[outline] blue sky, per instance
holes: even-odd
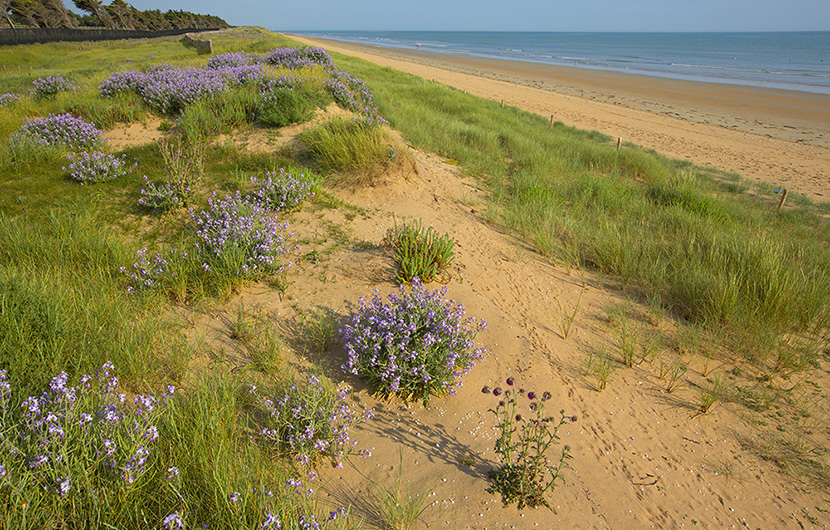
[[[401,30],[568,31],[753,31],[830,30],[830,0],[412,0],[405,2],[390,0],[176,0],[172,1],[132,0],[131,4],[140,9],[181,9],[198,13],[218,15],[233,25],[258,25],[277,31],[374,30]]]

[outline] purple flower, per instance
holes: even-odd
[[[0,370],[0,405],[1,407],[10,396],[11,394],[11,387],[7,380],[7,370]]]
[[[185,196],[190,192],[190,188],[181,189],[173,183],[165,182],[158,183],[149,181],[148,176],[143,176],[144,185],[140,190],[140,196],[138,204],[147,208],[164,211],[168,211],[184,204]]]
[[[172,480],[179,475],[179,470],[176,466],[172,466],[168,468],[167,473],[167,481]]]
[[[99,130],[92,124],[66,113],[67,114],[50,114],[44,118],[28,119],[16,134],[15,138],[27,137],[42,145],[51,146],[64,145],[73,148],[89,148],[99,142],[103,131]]]
[[[397,394],[405,400],[415,399],[427,402],[431,396],[452,394],[454,386],[460,385],[460,379],[469,372],[482,356],[484,349],[474,347],[473,339],[482,326],[471,328],[474,319],[465,317],[463,306],[444,299],[446,288],[432,292],[425,290],[416,277],[409,292],[403,287],[388,296],[388,303],[384,303],[376,293],[370,302],[360,299],[358,311],[341,331],[349,359],[343,370],[359,375],[370,382],[381,395]]]
[[[234,195],[219,199],[215,195],[208,200],[208,208],[197,213],[191,210],[191,216],[196,223],[198,240],[197,247],[209,268],[219,267],[225,271],[249,277],[255,277],[282,272],[289,265],[278,262],[277,258],[288,253],[287,240],[287,224],[280,224],[259,205],[245,201],[238,192]]]
[[[265,520],[262,525],[261,528],[265,530],[273,530],[281,528],[281,523],[278,517],[267,512]]]
[[[0,106],[5,107],[9,107],[19,99],[19,94],[11,93],[4,93],[0,95]]]
[[[33,83],[34,87],[32,90],[33,97],[37,100],[55,97],[59,92],[72,91],[76,90],[76,85],[70,80],[59,75],[51,76],[35,79]]]
[[[62,481],[61,481],[59,485],[60,493],[61,497],[63,497],[67,495],[71,489],[71,482],[69,477],[67,477]]]
[[[72,179],[82,184],[110,181],[127,174],[130,170],[125,161],[126,155],[119,157],[98,151],[88,152],[70,153],[66,155],[70,162],[68,166],[61,169],[68,172]]]
[[[180,530],[184,528],[184,524],[182,519],[177,510],[167,516],[163,519],[163,523],[166,530]]]
[[[296,208],[303,200],[315,196],[311,190],[314,185],[314,181],[305,177],[301,173],[297,179],[280,167],[279,172],[267,172],[264,179],[260,180],[254,177],[250,179],[256,190],[248,199],[264,208],[275,211],[286,211]]]

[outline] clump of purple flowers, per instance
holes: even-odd
[[[266,95],[282,89],[297,90],[303,88],[305,85],[305,81],[299,77],[291,75],[280,74],[275,76],[262,76],[258,81],[258,89],[261,94]]]
[[[76,386],[69,386],[67,373],[62,372],[50,381],[49,390],[38,396],[27,397],[17,412],[9,410],[11,390],[6,380],[6,371],[0,371],[0,458],[14,487],[50,492],[61,498],[70,496],[76,488],[94,484],[100,495],[107,495],[142,479],[147,469],[147,460],[158,437],[156,423],[163,405],[175,389],[170,386],[159,402],[151,395],[137,395],[129,405],[126,395],[120,391],[118,380],[113,374],[114,366],[107,361],[94,376],[83,375]]]
[[[70,80],[58,75],[53,76],[47,76],[33,80],[34,87],[32,90],[33,97],[37,100],[51,98],[62,92],[72,91],[76,89],[76,85]]]
[[[172,114],[179,112],[195,101],[218,95],[227,89],[226,79],[217,71],[199,68],[187,68],[183,69],[166,69],[147,74],[145,81],[139,88],[139,93],[147,105],[161,112]]]
[[[191,104],[199,100],[210,98],[225,92],[234,87],[258,80],[261,76],[262,68],[260,64],[253,62],[249,64],[219,64],[206,68],[156,68],[147,72],[129,71],[114,73],[99,85],[99,94],[103,97],[114,97],[117,93],[132,92],[138,94],[148,106],[162,113],[173,114],[181,112]],[[234,61],[224,61],[230,63]]]
[[[136,92],[148,106],[160,112],[173,114],[182,111],[190,104],[200,99],[208,98],[225,91],[228,87],[225,77],[219,70],[199,68],[159,68],[146,72],[118,72],[103,81],[99,86],[99,92],[102,97],[111,97],[122,92]]]
[[[17,133],[18,137],[30,138],[37,143],[49,146],[56,146],[63,145],[73,148],[90,148],[99,142],[103,132],[90,123],[66,113],[67,114],[50,114],[46,117],[33,119],[28,119]]]
[[[152,257],[148,256],[146,246],[136,251],[136,259],[132,266],[132,270],[122,266],[119,271],[126,276],[129,282],[128,291],[133,293],[152,289],[160,285],[168,284],[175,279],[175,275],[172,271],[167,258],[156,252]]]
[[[334,71],[325,81],[326,87],[339,105],[358,114],[367,125],[380,125],[388,123],[380,115],[373,101],[373,94],[363,80],[343,71]]]
[[[63,170],[68,172],[72,179],[83,184],[109,181],[125,175],[130,172],[130,167],[126,161],[126,154],[119,157],[99,151],[87,152],[82,151],[77,153],[68,153],[67,157],[70,162],[68,167],[62,167]]]
[[[163,522],[165,530],[181,530],[185,528],[184,523],[181,516],[178,511],[174,511],[174,512],[165,517],[162,522]]]
[[[140,190],[141,197],[138,200],[138,204],[147,208],[165,211],[171,210],[185,204],[186,198],[190,195],[191,191],[188,186],[182,187],[174,183],[164,182],[157,183],[153,182],[152,183],[146,175],[143,177],[144,185]]]
[[[344,386],[335,390],[328,381],[312,374],[307,377],[305,384],[299,385],[293,381],[286,383],[277,397],[270,398],[260,395],[255,386],[251,385],[250,392],[257,402],[268,414],[266,426],[261,429],[259,435],[262,440],[274,443],[278,451],[292,455],[301,468],[309,473],[309,478],[316,476],[311,469],[318,460],[328,458],[335,467],[342,467],[342,457],[355,453],[356,442],[350,438],[350,430],[357,423],[371,418],[371,410],[362,418],[355,417],[346,400],[350,389]],[[295,480],[292,484],[307,493]],[[368,456],[368,450],[362,454]]]
[[[251,53],[242,51],[230,53],[218,54],[211,57],[208,61],[206,67],[213,69],[219,69],[233,67],[253,65],[261,62],[261,57]]]
[[[430,292],[415,278],[408,293],[403,285],[398,292],[389,293],[388,304],[384,303],[376,292],[371,302],[361,299],[359,308],[351,323],[344,326],[341,331],[348,355],[348,362],[343,367],[344,371],[358,375],[372,384],[377,393],[385,397],[396,395],[405,401],[420,400],[426,405],[432,396],[442,396],[454,393],[454,386],[461,384],[460,378],[467,374],[483,355],[484,348],[475,348],[474,341],[476,334],[487,326],[483,320],[476,325],[473,317],[466,318],[463,306],[445,298],[446,288]]]
[[[312,191],[314,180],[307,178],[302,173],[296,178],[281,167],[278,172],[267,172],[264,179],[250,178],[251,183],[255,186],[255,191],[251,194],[250,199],[264,208],[276,211],[287,211],[295,208],[304,200],[314,195]]]
[[[13,103],[17,102],[20,96],[19,94],[11,93],[4,93],[0,95],[0,106],[5,107],[11,106]]]
[[[281,264],[277,258],[288,253],[287,240],[287,223],[281,224],[261,206],[246,200],[238,193],[220,199],[214,194],[208,201],[208,208],[198,212],[191,210],[191,216],[196,224],[197,248],[202,256],[204,269],[242,277],[257,277],[281,273],[291,263]]]
[[[270,65],[282,67],[289,69],[296,69],[317,64],[321,65],[327,68],[334,68],[333,62],[328,52],[321,48],[317,47],[307,47],[305,48],[277,48],[267,52],[264,58],[264,62]]]
[[[138,93],[139,89],[146,80],[146,73],[131,70],[131,71],[114,72],[110,77],[103,80],[99,86],[99,96],[106,98],[110,98],[122,92],[134,92]]]

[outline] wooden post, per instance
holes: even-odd
[[[777,209],[778,212],[780,213],[787,197],[788,193],[788,188],[787,190],[786,188],[782,190],[781,197],[778,204]]]
[[[621,137],[618,137],[616,145],[616,149],[619,150],[621,146]]]
[[[501,107],[503,110],[504,106],[504,101],[502,98],[501,103]]]
[[[550,127],[554,126],[553,125],[554,117],[555,116],[551,115],[550,120]]]

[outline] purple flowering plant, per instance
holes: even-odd
[[[213,55],[208,61],[206,67],[210,69],[219,69],[236,67],[241,66],[246,66],[261,63],[261,56],[256,55],[248,52],[240,51]]]
[[[184,205],[187,199],[191,194],[191,189],[187,186],[178,185],[168,182],[151,182],[145,174],[143,177],[143,186],[140,190],[140,197],[138,200],[138,204],[147,208],[155,210],[168,211]]]
[[[291,70],[305,67],[317,64],[330,69],[335,69],[330,54],[322,48],[316,47],[304,47],[302,48],[276,48],[266,53],[263,59],[265,63],[274,66],[282,67]]]
[[[50,114],[46,117],[32,119],[28,119],[15,135],[18,139],[27,138],[39,144],[50,146],[66,146],[71,148],[84,149],[91,148],[100,142],[103,131],[99,130],[92,124],[70,114]]]
[[[344,71],[335,71],[325,81],[326,87],[339,105],[348,110],[355,112],[361,119],[362,123],[369,126],[382,125],[388,123],[380,114],[373,100],[373,94],[363,80]]]
[[[0,107],[8,107],[15,103],[19,100],[20,95],[15,93],[4,93],[0,95]]]
[[[158,252],[154,253],[151,258],[148,254],[148,249],[144,247],[136,251],[136,257],[131,269],[124,267],[120,267],[120,272],[127,277],[128,283],[127,289],[131,293],[141,292],[151,290],[158,287],[169,285],[175,278],[175,274],[172,270],[167,258]]]
[[[132,168],[126,161],[126,154],[119,157],[99,151],[85,152],[67,153],[68,165],[61,168],[69,173],[70,178],[82,184],[110,181],[129,173]]]
[[[291,263],[281,263],[278,258],[289,252],[287,240],[291,235],[287,233],[288,223],[281,224],[260,205],[246,200],[238,193],[219,199],[214,193],[208,201],[207,208],[200,211],[190,210],[191,217],[196,224],[197,248],[201,257],[205,270],[212,270],[228,275],[252,278],[278,274],[285,270]]]
[[[315,182],[313,176],[301,173],[296,177],[281,167],[278,172],[267,172],[264,178],[260,179],[253,177],[249,180],[254,187],[254,191],[249,195],[249,199],[266,209],[276,211],[289,211],[294,209],[304,200],[314,196],[313,189]]]
[[[147,106],[165,114],[179,114],[196,101],[212,98],[250,84],[265,98],[281,89],[309,90],[301,75],[285,74],[296,70],[313,68],[322,69],[325,77],[324,88],[343,107],[356,113],[361,121],[368,125],[376,125],[387,123],[380,115],[373,101],[373,93],[362,80],[336,68],[329,54],[323,48],[307,47],[303,48],[278,48],[261,55],[243,52],[220,54],[211,58],[205,68],[178,68],[172,65],[156,65],[144,72],[136,71],[115,72],[98,86],[101,97],[112,97],[125,91],[138,94]]]
[[[349,406],[347,400],[350,390],[345,384],[336,389],[324,376],[309,374],[304,383],[298,383],[292,378],[285,380],[274,397],[265,397],[254,385],[250,385],[250,392],[258,406],[267,413],[266,421],[259,433],[260,440],[273,444],[278,452],[289,455],[293,458],[298,468],[306,472],[310,481],[316,476],[312,469],[319,461],[327,459],[336,467],[342,467],[343,457],[360,453],[365,457],[370,456],[368,451],[359,452],[356,448],[356,442],[350,437],[353,426],[371,418],[371,409],[364,415],[357,415]],[[293,478],[291,484],[299,493],[308,494],[308,487],[299,480]]]
[[[431,292],[423,287],[418,278],[414,278],[409,292],[402,285],[398,291],[389,294],[386,304],[376,291],[370,303],[361,298],[358,311],[341,330],[349,360],[343,367],[344,371],[357,375],[369,382],[381,397],[397,396],[405,401],[420,400],[426,406],[432,396],[442,397],[455,392],[455,387],[461,385],[461,378],[469,372],[483,355],[485,348],[475,347],[474,340],[477,334],[487,326],[483,319],[476,324],[473,317],[466,318],[463,305],[445,299],[446,287]]]
[[[148,460],[158,438],[156,423],[168,398],[176,390],[171,386],[159,401],[151,395],[137,395],[131,400],[120,390],[118,380],[113,374],[114,366],[107,361],[94,376],[83,375],[76,386],[70,385],[67,374],[62,372],[51,380],[48,390],[37,396],[29,396],[15,411],[10,408],[12,390],[6,379],[7,372],[0,370],[0,459],[6,476],[0,482],[0,498],[6,485],[23,495],[27,489],[30,494],[46,495],[53,504],[70,503],[73,495],[88,495],[94,487],[98,498],[119,498],[142,481],[148,469]]]
[[[71,80],[59,75],[49,76],[34,79],[32,92],[34,99],[38,100],[56,97],[58,93],[63,92],[74,91],[77,87]]]
[[[558,460],[551,462],[546,454],[552,445],[559,440],[558,433],[562,425],[569,421],[576,422],[577,416],[566,416],[563,409],[558,420],[545,414],[545,405],[552,395],[546,391],[539,395],[535,392],[514,388],[515,380],[510,376],[506,381],[508,388],[497,387],[492,390],[486,385],[481,393],[493,395],[498,401],[496,407],[490,410],[497,418],[499,435],[495,444],[495,451],[499,458],[501,465],[488,473],[493,484],[486,491],[501,494],[504,507],[517,501],[519,511],[526,506],[533,508],[540,506],[551,508],[545,497],[546,492],[553,490],[569,455],[570,447],[565,445]]]

